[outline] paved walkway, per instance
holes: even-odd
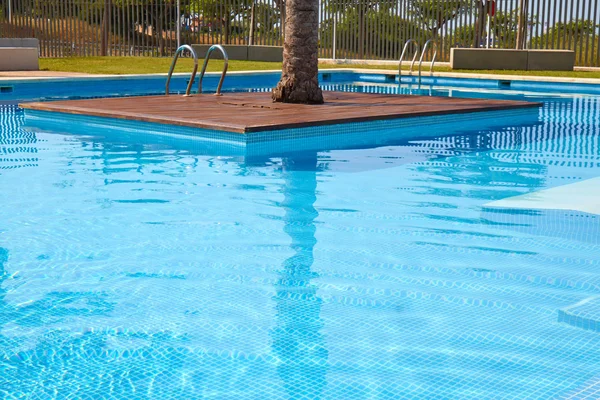
[[[83,73],[68,72],[48,71],[0,71],[0,78],[27,78],[60,77],[79,77],[92,76],[94,75]]]
[[[556,77],[549,76],[517,75],[502,75],[458,72],[435,72],[431,75],[435,77],[446,78],[485,79],[509,81],[525,81],[544,82],[567,83],[592,84],[596,85],[600,84],[600,79],[594,78]],[[93,77],[97,78],[118,77],[125,79],[129,77],[166,75],[166,73],[156,74],[129,74],[117,75],[91,74],[71,72],[43,71],[0,71],[0,80],[21,79],[66,78],[64,77]],[[321,72],[349,72],[394,75],[398,73],[398,69],[392,69],[388,70],[380,69],[344,68],[332,68],[330,69],[321,69]],[[231,71],[227,75],[241,74],[239,75],[259,74],[273,72],[273,70],[257,70],[253,71]],[[217,75],[221,72],[210,72],[206,75]],[[190,75],[186,73],[176,73],[175,76],[180,75]],[[409,75],[407,71],[403,71],[403,76]],[[428,71],[423,76],[431,76]],[[416,76],[416,72],[413,72],[413,76]]]

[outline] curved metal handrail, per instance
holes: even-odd
[[[187,87],[185,96],[189,96],[193,85],[198,68],[198,58],[196,53],[192,47],[188,45],[182,45],[177,49],[175,54],[169,71],[165,88],[165,94],[169,96],[169,88],[172,75],[177,61],[180,55],[184,50],[188,50],[192,55],[194,59],[194,68],[189,82]]]
[[[423,48],[419,63],[419,85],[421,84],[422,68],[423,59],[426,52],[430,43],[433,43],[434,49],[434,53],[430,66],[430,75],[432,75],[437,55],[437,42],[434,41],[434,39],[429,39],[425,44]]]
[[[218,86],[215,95],[219,96],[223,94],[221,94],[221,90],[223,83],[228,67],[228,61],[229,61],[227,53],[224,48],[220,45],[213,45],[208,49],[203,66],[201,72],[199,80],[198,93],[202,93],[202,83],[210,57],[211,53],[217,48],[222,54],[224,59],[224,66]]]
[[[416,61],[416,59],[420,50],[420,47],[418,43],[415,39],[410,39],[405,42],[405,43],[399,62],[399,84],[401,80],[402,66],[403,60],[406,53],[410,44],[413,43],[416,48],[416,50],[411,63],[409,71],[412,75],[414,65]]]

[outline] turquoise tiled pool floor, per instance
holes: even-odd
[[[25,127],[23,112],[12,106],[0,110],[0,398],[231,399],[502,399],[595,398],[599,390],[600,356],[596,306],[600,288],[600,240],[577,232],[583,226],[561,213],[562,229],[537,229],[554,224],[552,210],[529,210],[502,215],[488,210],[491,202],[600,177],[600,134],[598,97],[547,98],[534,120],[501,114],[482,121],[440,123],[421,133],[418,126],[382,129],[367,142],[314,138],[288,153],[279,147],[247,152],[178,137],[95,131],[75,132],[68,123],[43,130]]]

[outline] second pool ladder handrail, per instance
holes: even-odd
[[[221,96],[221,89],[228,69],[228,65],[229,61],[227,51],[220,45],[212,45],[208,50],[205,59],[201,72],[199,80],[198,93],[202,93],[202,83],[211,54],[215,50],[219,50],[222,54],[224,61],[224,65],[222,73],[218,85],[215,95]]]
[[[197,54],[191,46],[187,45],[182,45],[177,49],[173,58],[167,78],[165,89],[165,93],[167,96],[170,94],[169,90],[171,78],[178,59],[180,55],[183,51],[188,50],[192,55],[194,59],[194,68],[189,82],[187,86],[185,96],[189,96],[194,82],[198,67],[198,59]]]
[[[402,64],[406,53],[410,44],[413,44],[416,49],[411,63],[409,71],[412,76],[413,68],[420,50],[420,46],[416,40],[411,38],[412,39],[410,39],[406,41],[401,54],[399,62],[399,75],[398,79],[399,83],[401,82],[402,70]]]
[[[424,44],[423,49],[419,62],[419,67],[418,84],[421,85],[422,69],[422,65],[424,57],[427,51],[430,44],[433,43],[434,54],[430,65],[430,75],[432,75],[437,55],[437,42],[433,40],[435,39],[430,39]]]
[[[186,91],[184,96],[190,96],[191,91],[198,69],[198,59],[197,54],[191,46],[187,45],[182,45],[176,50],[167,78],[165,89],[165,94],[168,95],[170,94],[169,88],[172,75],[178,59],[180,55],[183,51],[188,50],[192,55],[194,59],[194,66],[192,74],[187,86]],[[202,83],[207,67],[211,55],[214,50],[218,50],[222,53],[224,61],[224,66],[215,95],[220,96],[222,87],[228,69],[229,59],[226,50],[220,45],[213,45],[208,49],[200,75],[198,87],[198,93],[202,93]]]

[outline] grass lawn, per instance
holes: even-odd
[[[40,59],[40,69],[47,71],[75,72],[95,74],[139,74],[162,73],[168,72],[171,62],[171,58],[136,57],[76,57],[74,58],[50,58]],[[459,72],[481,74],[519,75],[532,76],[541,76],[600,79],[600,72],[588,72],[576,71],[572,72],[552,71],[508,71],[504,70],[482,71],[471,71],[452,70],[448,67],[435,67],[436,72]],[[272,70],[281,70],[281,63],[267,62],[239,61],[231,60],[229,66],[229,71]],[[320,69],[342,68],[395,70],[395,66],[354,65],[344,65],[321,64]],[[182,58],[178,62],[175,72],[190,72],[193,64],[191,59]],[[210,72],[222,71],[222,61],[216,60],[211,60],[207,69]]]
[[[140,74],[167,73],[173,60],[169,58],[145,57],[75,57],[73,58],[44,58],[40,59],[40,69],[47,71],[76,72],[94,74]],[[233,60],[229,62],[229,71],[239,71],[281,69],[281,63],[263,62],[237,61]],[[193,67],[193,61],[188,58],[179,58],[175,72],[191,72]],[[212,72],[221,71],[223,67],[223,62],[218,60],[210,60],[207,71]],[[202,60],[199,66],[199,71],[202,66]]]

